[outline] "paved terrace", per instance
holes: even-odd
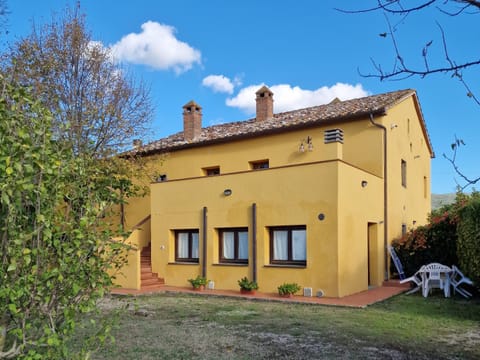
[[[137,290],[117,288],[110,292],[115,295],[134,295],[132,296],[163,293],[185,293],[194,294],[202,296],[213,296],[235,298],[242,298],[251,300],[266,301],[272,301],[294,303],[299,303],[338,306],[363,308],[382,301],[409,290],[409,284],[399,284],[398,280],[391,280],[383,283],[383,286],[374,288],[358,293],[340,298],[322,297],[306,297],[299,295],[289,298],[280,297],[277,293],[265,293],[258,291],[253,295],[242,295],[239,291],[227,290],[207,290],[199,291],[194,290],[190,287],[176,287],[165,285],[161,285],[154,289]]]

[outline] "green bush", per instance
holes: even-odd
[[[195,278],[189,279],[187,280],[191,283],[192,287],[196,289],[206,285],[208,281],[206,278],[199,275]]]
[[[254,290],[258,290],[259,287],[257,282],[252,280],[253,281],[251,281],[247,279],[249,278],[245,277],[237,281],[241,289],[246,290],[250,290],[248,291]]]
[[[458,218],[451,204],[432,213],[429,220],[429,224],[422,226],[410,231],[402,237],[393,241],[392,245],[401,261],[406,276],[411,276],[423,265],[434,262],[438,262],[450,266],[458,263],[456,243],[457,243],[457,235],[456,231]]]
[[[466,276],[470,277],[475,284],[480,284],[480,196],[478,192],[473,192],[471,196],[462,199],[462,201],[458,210],[459,220],[457,231],[458,235],[457,247],[457,251],[459,262],[459,266]]]
[[[283,283],[282,285],[278,286],[278,291],[279,295],[295,294],[297,292],[302,288],[296,283]]]
[[[449,266],[458,265],[464,274],[472,279],[476,285],[480,284],[480,193],[474,191],[470,194],[457,193],[455,204],[445,206],[431,214],[428,224],[412,230],[402,237],[393,241],[392,245],[401,261],[404,268],[405,275],[410,276],[418,270],[422,265],[434,262],[438,262]],[[392,264],[391,270],[395,271]]]

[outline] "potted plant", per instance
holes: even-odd
[[[192,279],[188,279],[188,280],[191,284],[194,290],[204,290],[206,285],[208,281],[206,278],[199,275],[196,278]]]
[[[294,297],[292,296],[302,288],[296,283],[284,283],[279,286],[278,287],[278,292],[280,296],[285,297]]]
[[[240,292],[243,294],[255,294],[255,292],[259,287],[256,281],[251,281],[246,277],[245,277],[237,281],[240,287]]]

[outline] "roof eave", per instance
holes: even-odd
[[[326,125],[359,120],[368,117],[370,114],[380,116],[385,115],[387,110],[385,106],[380,108],[367,110],[351,115],[334,117],[329,119],[320,119],[304,123],[296,124],[284,127],[265,129],[253,133],[237,134],[232,135],[221,138],[214,139],[168,146],[162,148],[143,151],[137,151],[132,154],[134,156],[150,156],[152,155],[187,149],[225,143],[233,141],[255,138],[268,135],[272,135],[305,129]]]

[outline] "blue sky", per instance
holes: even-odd
[[[451,155],[450,145],[456,136],[467,144],[458,154],[458,162],[464,173],[472,178],[480,176],[480,118],[480,107],[467,97],[462,85],[443,73],[423,79],[411,78],[400,81],[384,81],[363,77],[360,73],[373,73],[372,58],[385,69],[391,69],[395,58],[391,38],[378,36],[389,29],[382,13],[346,14],[336,11],[334,7],[356,9],[360,3],[367,7],[377,1],[289,0],[251,0],[233,1],[211,0],[177,0],[173,1],[139,0],[134,2],[118,0],[82,0],[81,6],[93,39],[112,49],[134,75],[150,84],[155,110],[152,132],[145,135],[144,141],[157,139],[182,130],[182,106],[192,99],[203,106],[203,126],[253,118],[254,98],[251,92],[264,83],[275,92],[275,112],[325,103],[336,97],[343,99],[414,87],[418,94],[436,156],[432,161],[432,193],[454,192],[459,178],[442,154]],[[421,64],[421,52],[424,45],[431,40],[432,65],[443,62],[442,44],[437,20],[445,31],[451,58],[458,59],[478,59],[480,31],[477,14],[456,18],[440,13],[433,8],[405,19],[393,18],[391,23],[397,25],[395,36],[404,58],[410,65]],[[33,20],[38,25],[50,20],[52,12],[61,13],[72,0],[6,0],[9,10],[7,43],[30,33]],[[480,67],[464,73],[480,96],[479,76]]]

